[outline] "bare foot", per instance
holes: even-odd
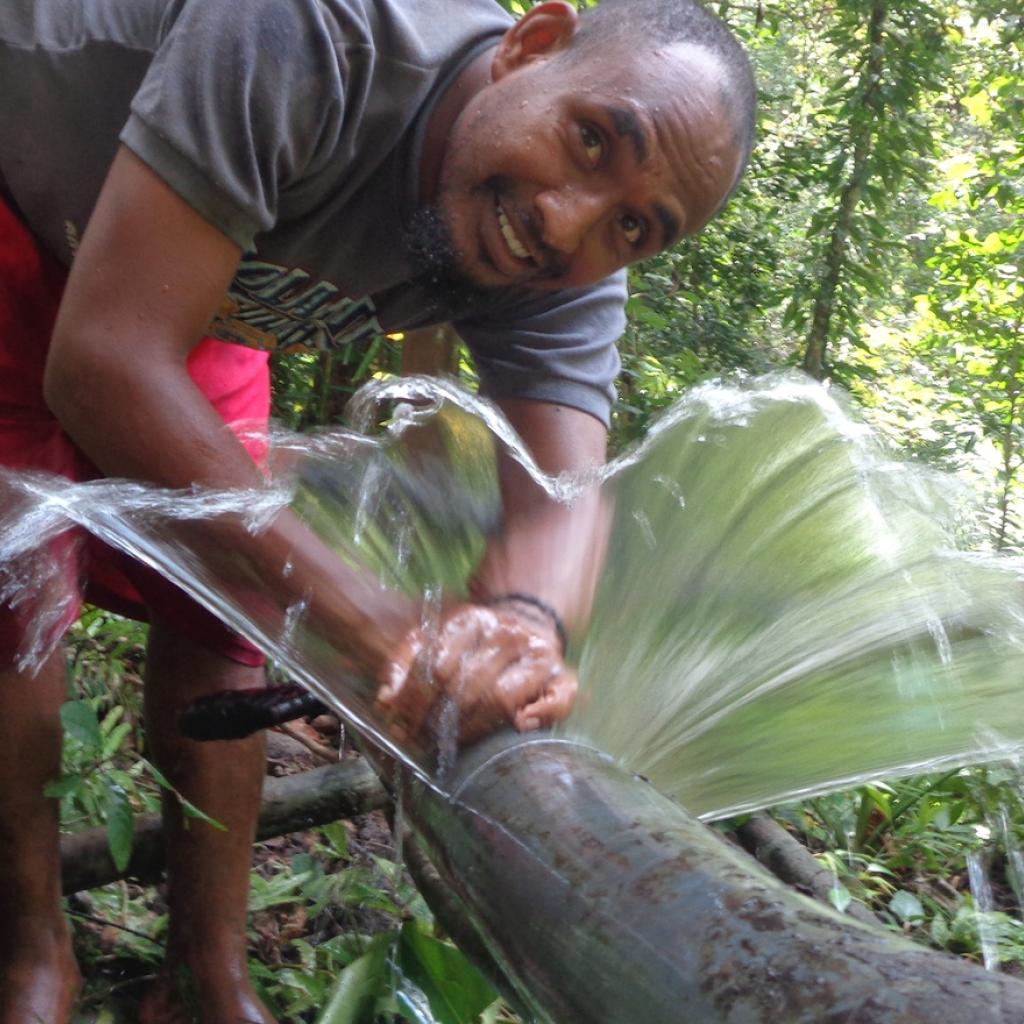
[[[45,954],[37,948],[22,947],[15,956],[5,957],[0,972],[0,1024],[68,1024],[81,986],[81,976],[69,942],[61,942]]]
[[[254,992],[246,972],[224,971],[218,975],[204,970],[205,977],[201,977],[183,966],[165,968],[144,996],[139,1009],[138,1024],[276,1024],[275,1020]]]

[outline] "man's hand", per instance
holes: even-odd
[[[584,628],[602,563],[610,514],[596,487],[568,507],[550,499],[506,453],[499,451],[499,470],[504,512],[502,531],[489,539],[486,552],[469,585],[474,602],[446,610],[436,630],[411,629],[381,675],[377,703],[399,741],[431,732],[440,745],[467,744],[509,723],[522,731],[549,726],[569,715],[579,687],[575,672],[564,663],[565,627],[579,634]],[[499,405],[546,473],[590,469],[604,461],[605,426],[579,410],[531,400],[506,400]]]
[[[436,629],[418,628],[410,632],[384,673],[377,701],[398,740],[414,737],[424,729],[436,730],[439,745],[470,743],[509,723],[523,731],[549,726],[567,716],[577,692],[576,674],[563,661],[560,640],[553,624],[547,625],[513,607],[463,604],[446,611]],[[449,728],[452,736],[442,735]]]

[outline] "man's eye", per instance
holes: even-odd
[[[621,217],[620,222],[620,227],[625,238],[630,245],[638,245],[642,240],[644,235],[643,224],[639,219],[631,215],[626,214]]]
[[[602,137],[598,131],[590,125],[585,124],[580,127],[580,136],[587,155],[592,165],[596,166],[600,163],[604,150],[604,145]]]

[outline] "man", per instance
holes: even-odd
[[[239,346],[344,345],[375,333],[453,320],[476,359],[482,382],[549,472],[581,468],[602,461],[624,294],[622,267],[699,230],[722,205],[743,171],[752,137],[753,81],[739,46],[713,17],[681,0],[610,0],[581,17],[565,2],[542,3],[514,25],[490,0],[160,0],[6,0],[0,18],[0,260],[0,455],[4,465],[143,479],[167,486],[248,486],[260,478],[253,459],[222,421],[267,414],[265,355]],[[433,642],[434,686],[459,696],[466,737],[507,721],[531,729],[565,714],[575,689],[560,635],[583,624],[593,587],[602,518],[594,498],[568,509],[551,502],[512,465],[502,466],[506,516],[472,582],[475,604],[450,610],[435,641],[418,633],[419,609],[353,574],[285,514],[257,539],[236,527],[225,538],[276,577],[287,560],[296,591],[366,674],[381,680],[380,703],[407,728],[416,728],[430,689],[417,675],[417,651]],[[170,920],[166,970],[143,1004],[143,1021],[271,1021],[247,982],[244,937],[247,871],[263,763],[259,739],[200,746],[176,735],[177,710],[204,692],[258,685],[261,656],[142,570],[103,554],[85,567],[114,607],[144,606],[152,627],[147,672],[147,727],[154,755],[180,791],[229,828],[222,834],[167,813]],[[15,660],[27,624],[13,608],[0,625],[0,744],[0,903],[0,1024],[68,1021],[79,981],[60,908],[55,808],[41,790],[58,771],[64,664],[53,656],[32,675]]]

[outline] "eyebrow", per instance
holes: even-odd
[[[617,134],[622,137],[627,137],[632,141],[637,163],[643,163],[648,159],[649,150],[647,133],[635,112],[628,108],[612,106],[604,106],[604,111],[608,115]]]
[[[665,207],[661,204],[655,204],[655,212],[662,229],[661,249],[666,249],[680,237],[682,229],[679,220]]]
[[[616,133],[621,137],[628,138],[632,143],[635,156],[638,164],[643,164],[648,158],[650,150],[647,131],[635,112],[631,108],[608,105],[603,108],[609,118]],[[661,249],[667,248],[681,235],[682,227],[677,217],[661,204],[656,204],[654,210],[662,229]]]

